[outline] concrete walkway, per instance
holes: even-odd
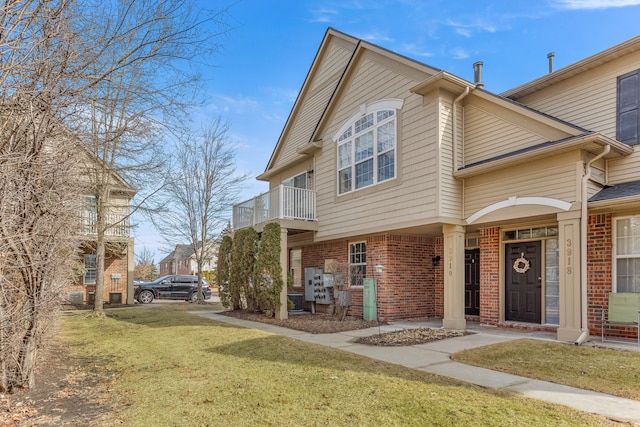
[[[359,337],[409,328],[427,327],[436,328],[441,327],[441,321],[423,322],[400,321],[374,328],[329,334],[312,334],[257,322],[253,322],[222,315],[212,312],[193,312],[199,315],[218,321],[289,337],[306,342],[332,347],[371,358],[419,370],[453,378],[484,387],[505,390],[521,394],[528,397],[568,406],[583,411],[601,415],[616,421],[627,422],[640,426],[640,402],[609,395],[527,378],[463,364],[452,361],[449,355],[464,350],[509,341],[525,337],[530,338],[555,341],[555,334],[542,332],[531,332],[525,333],[468,324],[468,329],[474,334],[417,345],[397,347],[368,346],[352,342]],[[624,348],[633,349],[629,346]]]

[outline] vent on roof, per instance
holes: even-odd
[[[483,88],[484,84],[482,80],[482,74],[483,62],[478,61],[473,64],[474,72],[474,82],[478,88]]]
[[[555,54],[554,52],[551,52],[547,54],[548,62],[549,73],[552,73],[553,71],[553,61]]]

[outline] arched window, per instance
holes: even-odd
[[[360,112],[347,121],[336,136],[337,148],[338,194],[343,194],[380,183],[396,177],[396,149],[397,117],[396,110],[400,108],[403,100],[386,100],[372,104],[367,107],[363,106]]]

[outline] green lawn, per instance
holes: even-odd
[[[106,319],[67,314],[62,319],[58,341],[73,357],[82,358],[93,371],[104,372],[110,379],[102,387],[105,397],[118,410],[101,425],[149,426],[498,426],[603,425],[606,420],[566,408],[503,392],[493,391],[329,348],[306,343],[256,330],[244,329],[213,321],[184,312],[184,304],[168,304],[151,307],[111,310]]]
[[[518,375],[606,393],[640,401],[640,352],[635,352],[601,348],[593,348],[529,339],[520,340],[464,351],[453,355],[452,359],[460,362]]]

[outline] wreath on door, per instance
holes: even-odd
[[[521,274],[522,274],[529,270],[530,268],[530,262],[524,257],[524,253],[522,253],[520,258],[516,259],[513,265],[513,269],[517,272]]]

